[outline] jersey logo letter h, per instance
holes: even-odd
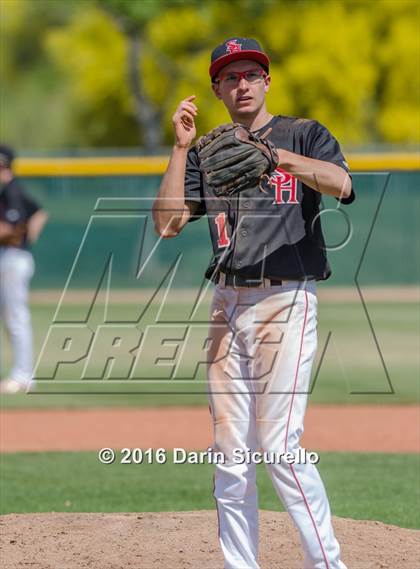
[[[298,204],[297,195],[297,180],[295,177],[279,168],[277,168],[274,174],[270,178],[270,183],[273,188],[274,186],[275,194],[275,202],[273,203],[280,204],[284,203],[291,204]],[[283,199],[283,192],[288,192],[288,199],[286,203]]]

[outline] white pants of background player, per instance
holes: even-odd
[[[0,247],[0,318],[4,322],[11,341],[13,360],[13,365],[9,377],[14,380],[25,385],[31,381],[33,373],[32,350],[32,335],[30,315],[28,303],[29,297],[29,284],[34,272],[34,262],[31,252],[13,247]]]
[[[315,282],[288,281],[281,286],[262,288],[236,288],[217,285],[210,313],[211,358],[208,367],[209,402],[214,426],[215,450],[223,452],[227,462],[216,466],[214,495],[216,499],[219,523],[219,538],[225,561],[225,569],[258,569],[258,505],[255,461],[238,465],[232,449],[249,449],[253,451],[298,452],[300,445],[312,367],[317,345],[317,302]],[[304,569],[347,569],[340,559],[340,549],[332,528],[330,509],[324,486],[315,466],[309,463],[293,464],[278,461],[266,465],[276,491],[299,531],[304,553]]]

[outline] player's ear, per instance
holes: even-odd
[[[271,82],[271,77],[272,76],[268,75],[264,78],[264,90],[266,94],[269,90]]]
[[[218,99],[219,99],[223,98],[221,97],[219,83],[217,82],[212,82],[212,87],[213,91]]]

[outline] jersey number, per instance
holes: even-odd
[[[228,247],[230,243],[230,239],[227,234],[226,225],[226,216],[225,212],[220,212],[214,219],[217,229],[218,235],[218,239],[217,243],[219,248],[223,248]]]

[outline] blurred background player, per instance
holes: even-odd
[[[33,376],[32,333],[29,306],[29,285],[34,272],[34,260],[29,248],[38,238],[48,218],[47,214],[23,189],[13,172],[12,166],[15,155],[13,149],[5,145],[0,145],[0,317],[5,326],[11,341],[13,359],[12,368],[7,378],[0,383],[0,393],[26,392],[31,385]],[[4,374],[3,363],[1,361],[0,374]]]

